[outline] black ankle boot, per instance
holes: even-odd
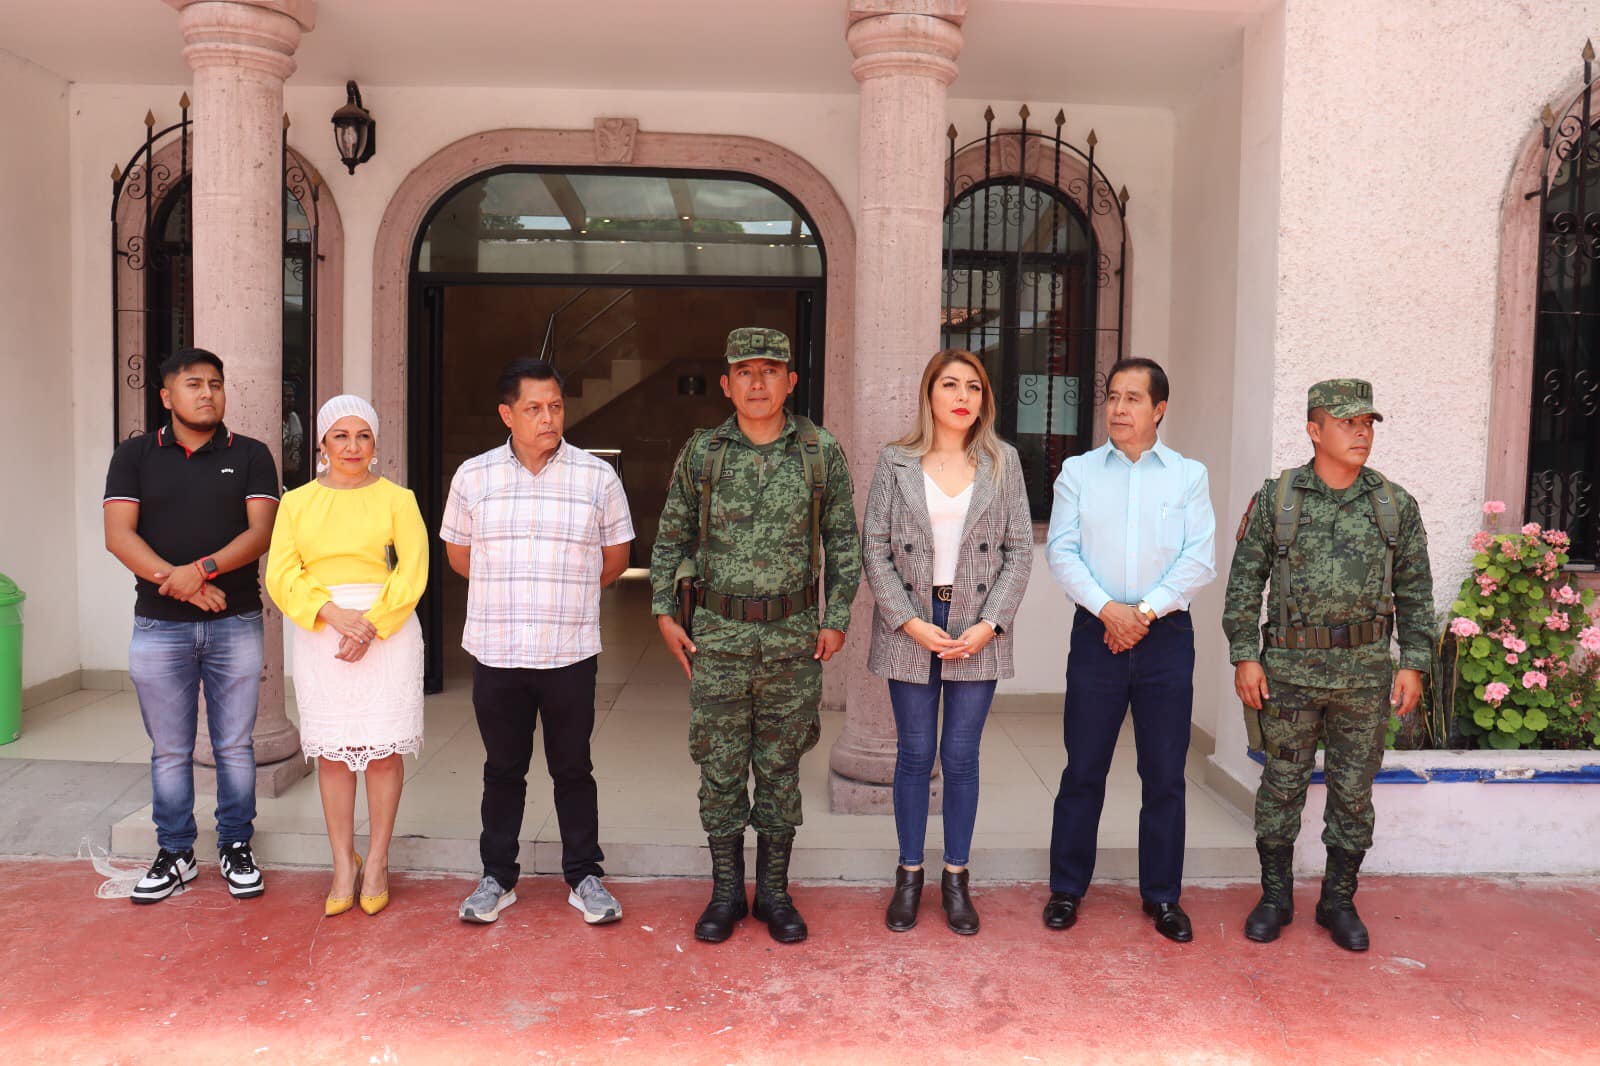
[[[1358,887],[1358,874],[1365,852],[1329,847],[1326,872],[1322,885],[1322,893],[1316,908],[1317,923],[1328,929],[1334,943],[1347,950],[1357,952],[1366,951],[1369,947],[1369,932],[1356,911],[1353,900]]]
[[[886,913],[886,925],[891,931],[902,932],[910,930],[916,924],[922,891],[924,886],[924,869],[909,870],[902,866],[897,866],[894,887]]]
[[[805,940],[808,934],[807,926],[788,893],[788,872],[794,836],[772,837],[757,833],[756,892],[753,914],[757,919],[765,922],[773,939],[781,943],[793,943]]]
[[[942,875],[942,903],[947,915],[947,923],[954,932],[965,935],[977,934],[979,928],[979,919],[968,890],[969,870],[955,872],[945,869]]]
[[[1262,897],[1244,921],[1244,934],[1250,940],[1263,943],[1272,942],[1279,937],[1282,928],[1293,921],[1293,844],[1271,844],[1258,840],[1257,849],[1261,867]]]
[[[719,944],[730,936],[736,923],[749,913],[744,884],[745,874],[744,837],[741,833],[736,835],[708,838],[712,860],[713,890],[711,899],[694,928],[695,939]]]

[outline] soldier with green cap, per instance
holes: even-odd
[[[796,383],[787,336],[775,329],[743,328],[730,332],[726,348],[727,372],[719,380],[736,413],[715,429],[695,431],[677,458],[651,559],[652,605],[663,639],[691,681],[690,753],[700,768],[700,814],[712,856],[714,892],[694,931],[699,940],[721,943],[748,912],[744,883],[745,826],[757,831],[755,914],[778,942],[804,941],[808,929],[788,892],[788,872],[795,831],[802,819],[798,776],[800,757],[818,742],[821,666],[842,648],[861,568],[851,481],[844,452],[830,433],[784,407]],[[679,605],[680,586],[690,602]],[[678,581],[687,568],[693,581]]]
[[[1431,667],[1434,605],[1426,536],[1415,498],[1367,465],[1378,421],[1371,384],[1354,378],[1321,381],[1309,389],[1307,431],[1315,453],[1311,462],[1267,481],[1252,500],[1240,524],[1226,593],[1224,627],[1253,745],[1264,750],[1265,766],[1256,798],[1255,823],[1263,895],[1244,923],[1248,939],[1270,943],[1293,918],[1292,857],[1319,737],[1324,741],[1327,797],[1322,838],[1329,854],[1315,919],[1343,949],[1365,951],[1370,937],[1353,904],[1360,866],[1373,834],[1372,784],[1381,762],[1390,711],[1409,714],[1421,699],[1423,674]],[[1269,586],[1265,625],[1260,625],[1263,588]],[[1399,668],[1391,660],[1391,638],[1398,638]]]

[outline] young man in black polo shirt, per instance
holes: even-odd
[[[196,837],[192,759],[197,730],[199,689],[203,684],[218,781],[217,829],[221,872],[233,897],[260,896],[265,885],[250,848],[255,812],[255,765],[252,738],[263,657],[263,623],[256,562],[268,546],[281,488],[270,452],[260,441],[230,432],[222,422],[225,404],[222,360],[208,351],[188,348],[168,358],[161,366],[163,404],[172,414],[169,424],[119,445],[110,462],[103,509],[107,549],[136,576],[137,603],[128,665],[152,748],[153,817],[157,827],[159,853],[132,895],[133,903],[156,903],[197,876],[193,847]]]

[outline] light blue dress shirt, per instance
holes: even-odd
[[[1215,525],[1206,467],[1159,442],[1133,462],[1111,443],[1066,460],[1055,483],[1046,554],[1052,574],[1075,603],[1097,615],[1111,600],[1132,605],[1144,600],[1160,616],[1188,608],[1195,593],[1215,578]]]

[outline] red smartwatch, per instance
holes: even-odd
[[[200,572],[204,581],[210,582],[219,574],[220,570],[213,557],[208,557],[196,561],[194,564]]]

